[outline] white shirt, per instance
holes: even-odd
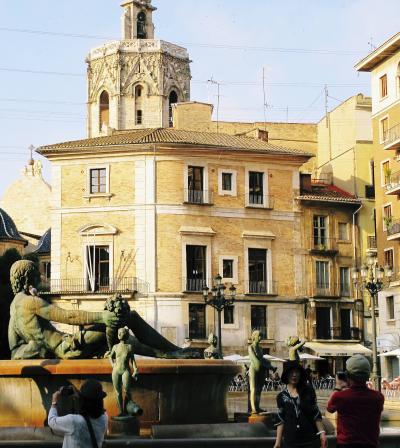
[[[64,437],[62,448],[92,448],[92,443],[87,424],[83,416],[78,414],[69,414],[65,416],[58,417],[56,406],[51,406],[48,417],[48,423],[51,429]],[[101,448],[107,428],[108,420],[108,415],[105,413],[96,419],[89,418],[92,424],[98,447]]]

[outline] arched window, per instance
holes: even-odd
[[[177,103],[178,101],[178,97],[177,93],[173,90],[170,92],[169,99],[169,126],[172,127],[173,125],[173,120],[172,105]]]
[[[99,118],[99,123],[100,131],[102,130],[103,126],[109,126],[109,95],[107,91],[103,91],[100,96]]]
[[[142,125],[143,123],[143,88],[141,85],[137,85],[134,90],[135,100],[135,125]]]
[[[147,38],[146,27],[146,15],[143,11],[139,13],[137,17],[137,38],[140,39],[145,39]]]

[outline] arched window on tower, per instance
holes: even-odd
[[[170,92],[169,99],[169,126],[172,127],[173,125],[173,118],[172,105],[178,103],[178,97],[177,93],[173,90]]]
[[[135,100],[135,125],[142,125],[143,123],[143,88],[141,85],[137,85],[134,90]]]
[[[137,38],[140,39],[145,39],[147,38],[146,25],[146,16],[145,12],[142,11],[138,14],[137,19]]]
[[[99,115],[99,126],[101,132],[103,128],[104,127],[108,127],[109,125],[109,95],[107,91],[103,91],[100,96]]]

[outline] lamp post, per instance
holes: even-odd
[[[222,277],[218,274],[214,280],[214,284],[211,289],[211,298],[209,294],[209,289],[206,284],[203,288],[203,297],[206,305],[213,307],[217,312],[218,319],[217,330],[218,345],[217,347],[220,358],[222,358],[222,352],[221,329],[221,313],[226,307],[230,306],[234,303],[236,296],[236,289],[232,284],[229,290],[229,294],[228,298],[225,294],[226,286],[222,282]]]
[[[384,288],[384,280],[390,280],[392,273],[392,269],[389,265],[384,268],[377,265],[377,258],[372,255],[367,258],[367,264],[363,264],[359,270],[353,267],[352,276],[355,288],[362,292],[366,289],[369,293],[371,300],[372,332],[372,354],[373,362],[371,378],[375,390],[380,390],[381,388],[378,366],[377,341],[377,334],[376,315],[375,311],[377,304],[378,293]]]

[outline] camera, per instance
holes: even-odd
[[[336,375],[339,380],[344,381],[348,381],[348,377],[346,372],[344,371],[338,371]]]
[[[63,397],[68,397],[72,395],[74,395],[75,392],[73,386],[71,385],[67,385],[69,386],[63,386],[60,388],[60,392]]]

